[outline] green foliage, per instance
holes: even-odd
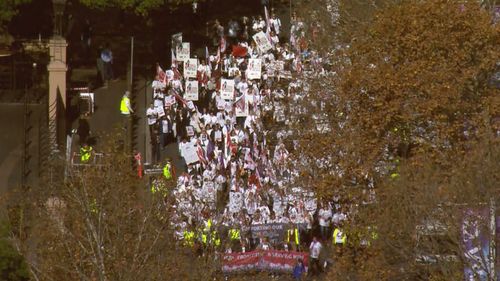
[[[165,4],[167,2],[163,0],[80,0],[81,3],[89,7],[101,9],[106,8],[115,7],[126,10],[131,10],[136,13],[142,15],[147,15],[150,10],[158,8]],[[175,6],[184,3],[190,3],[194,0],[175,0],[173,1],[168,1],[168,5]]]
[[[23,259],[12,246],[7,239],[9,226],[5,223],[1,223],[0,226],[0,279],[6,281],[20,281],[29,280],[29,275],[26,264],[25,264]]]
[[[0,30],[2,29],[2,25],[7,22],[15,15],[16,15],[18,11],[17,8],[21,4],[30,2],[32,0],[0,0]]]

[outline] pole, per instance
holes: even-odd
[[[132,35],[131,40],[131,46],[130,63],[130,72],[129,91],[132,91],[133,79],[133,71],[134,53],[134,38]]]

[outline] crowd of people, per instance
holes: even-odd
[[[286,109],[285,100],[302,101],[307,94],[307,84],[303,78],[304,73],[325,73],[325,63],[320,56],[308,47],[310,38],[305,36],[306,32],[315,33],[317,25],[307,26],[296,14],[292,17],[289,39],[283,36],[281,20],[272,12],[269,16],[266,8],[264,16],[255,17],[252,21],[245,17],[238,23],[229,23],[227,31],[218,20],[214,23],[213,36],[216,52],[210,53],[207,46],[205,58],[197,59],[196,75],[186,75],[192,61],[187,58],[181,58],[182,47],[173,48],[171,68],[165,71],[157,64],[157,74],[153,83],[153,101],[147,111],[148,120],[156,161],[162,162],[159,151],[170,143],[177,142],[180,154],[186,161],[188,171],[172,177],[172,166],[168,159],[164,171],[165,179],[177,180],[175,190],[165,190],[160,180],[153,181],[152,192],[164,195],[171,194],[173,213],[171,221],[180,242],[187,246],[195,246],[202,251],[208,247],[226,252],[274,249],[301,251],[313,250],[316,258],[321,247],[314,243],[345,244],[346,237],[341,228],[348,218],[350,210],[336,198],[319,203],[314,193],[298,184],[299,172],[293,164],[289,151],[295,149],[296,142],[288,138],[287,126],[293,112]],[[252,227],[267,224],[286,225],[281,236],[252,235]],[[193,92],[192,87],[197,87],[197,91]]]

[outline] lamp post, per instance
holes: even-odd
[[[67,0],[52,0],[54,16],[53,36],[62,36],[62,26],[63,26],[62,22],[64,11],[66,4]]]

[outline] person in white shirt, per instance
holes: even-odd
[[[154,133],[154,128],[157,122],[158,115],[156,110],[155,107],[154,103],[151,103],[149,108],[147,109],[146,113],[149,127],[150,133],[151,138],[153,138],[155,134]]]
[[[272,12],[270,20],[270,24],[273,31],[278,35],[280,34],[281,22],[279,18]]]
[[[321,240],[325,241],[330,237],[329,234],[329,228],[331,223],[332,213],[331,209],[329,207],[322,203],[321,206],[320,210],[318,212],[318,217],[320,228]]]
[[[313,276],[319,274],[320,270],[320,266],[319,259],[322,247],[321,243],[318,241],[316,237],[313,237],[313,241],[311,243],[309,248],[310,250],[310,258],[311,258],[310,262],[311,276]]]

